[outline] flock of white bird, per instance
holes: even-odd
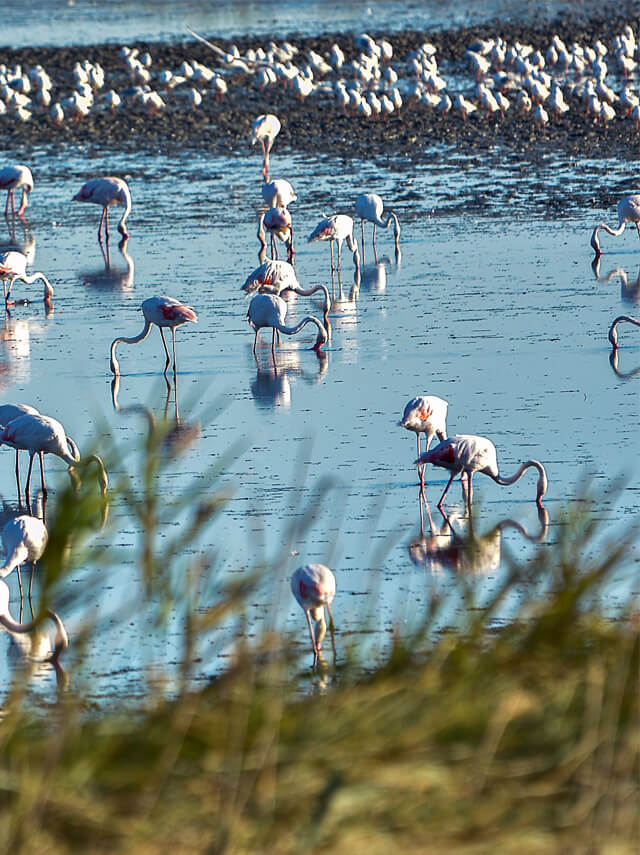
[[[397,60],[391,40],[376,40],[365,33],[355,36],[356,58],[347,62],[344,51],[335,43],[325,56],[311,49],[304,53],[288,41],[242,52],[234,45],[224,50],[191,30],[192,34],[210,47],[215,57],[215,69],[190,58],[174,69],[155,68],[151,52],[127,47],[120,48],[121,72],[109,78],[100,64],[85,60],[72,67],[73,90],[65,90],[66,81],[56,82],[40,64],[25,70],[19,65],[0,65],[0,116],[23,122],[44,111],[58,126],[68,120],[78,121],[96,112],[118,113],[129,105],[139,106],[151,116],[167,109],[198,109],[206,98],[222,99],[232,87],[256,86],[261,92],[286,89],[302,100],[317,97],[331,100],[347,114],[368,118],[386,117],[409,105],[426,107],[442,114],[504,116],[508,110],[531,117],[538,128],[570,110],[583,112],[596,123],[629,118],[640,127],[640,101],[638,93],[640,46],[630,24],[607,45],[598,39],[593,45],[567,44],[555,34],[545,51],[516,42],[510,45],[501,37],[473,42],[458,62],[464,61],[475,82],[461,76],[454,62],[438,66],[437,48],[429,43]]]

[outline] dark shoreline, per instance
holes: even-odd
[[[342,115],[334,101],[317,96],[301,102],[281,88],[260,93],[248,80],[234,86],[220,104],[208,95],[196,111],[173,107],[150,118],[142,109],[129,105],[116,115],[95,113],[79,123],[68,122],[55,128],[45,114],[24,123],[3,115],[0,121],[6,147],[45,145],[60,147],[69,144],[152,151],[177,152],[183,149],[203,149],[220,154],[246,150],[249,127],[257,114],[276,111],[284,125],[276,143],[278,148],[353,157],[371,158],[394,156],[420,161],[433,142],[459,146],[463,151],[484,151],[503,145],[532,160],[558,148],[570,155],[597,157],[615,156],[637,161],[640,154],[640,134],[630,119],[615,118],[607,127],[598,127],[586,118],[577,101],[570,101],[571,112],[537,132],[530,117],[522,118],[510,110],[502,120],[475,115],[465,122],[451,114],[444,117],[422,105],[407,105],[384,121]],[[499,34],[509,42],[518,41],[546,49],[554,32],[567,42],[593,43],[598,37],[607,44],[630,21],[636,24],[640,3],[626,3],[622,11],[575,22],[565,17],[536,28],[520,23],[490,23],[457,30],[426,32],[401,31],[390,35],[398,62],[428,39],[437,49],[439,63],[453,70],[464,69],[464,51],[471,41]],[[110,44],[77,48],[46,48],[0,49],[0,62],[30,65],[41,63],[66,94],[72,89],[71,68],[78,58],[101,62],[108,75],[124,75],[118,46]],[[175,68],[185,59],[195,59],[215,69],[217,56],[197,41],[174,43],[139,43],[134,45],[151,53],[155,68]],[[291,36],[289,40],[303,51],[325,52],[337,41],[350,59],[355,52],[352,36],[332,34],[315,37]],[[264,44],[268,39],[240,38],[232,42],[209,34],[223,48],[235,43],[241,51]]]

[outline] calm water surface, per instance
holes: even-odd
[[[288,591],[288,576],[303,561],[324,561],[335,569],[339,587],[335,605],[339,650],[367,632],[373,654],[387,644],[393,628],[408,628],[420,619],[434,591],[452,591],[442,625],[465,619],[447,547],[455,545],[435,507],[447,477],[432,471],[428,486],[435,538],[421,538],[414,437],[396,426],[406,400],[418,393],[438,394],[449,401],[449,433],[480,433],[494,439],[502,469],[509,475],[524,458],[540,458],[549,470],[549,531],[540,530],[532,473],[509,489],[477,476],[475,533],[488,536],[474,562],[458,565],[471,573],[476,603],[484,603],[505,573],[507,554],[524,560],[538,548],[521,531],[556,541],[563,510],[588,476],[603,499],[591,511],[606,522],[610,536],[627,529],[639,511],[638,419],[640,378],[617,376],[609,365],[608,324],[620,312],[637,312],[640,245],[634,232],[609,241],[596,278],[588,239],[594,221],[613,214],[584,204],[584,188],[628,187],[624,164],[549,159],[536,167],[499,153],[469,159],[443,148],[418,167],[394,160],[386,166],[282,155],[275,150],[272,174],[292,180],[300,201],[291,207],[298,238],[296,264],[302,284],[330,283],[328,247],[303,241],[324,212],[351,212],[356,194],[370,188],[394,205],[403,224],[401,263],[394,264],[392,235],[379,232],[380,265],[373,266],[370,246],[362,286],[354,292],[352,268],[345,262],[342,292],[336,282],[332,343],[321,360],[309,349],[313,333],[283,343],[275,375],[268,345],[254,358],[241,283],[257,263],[260,163],[254,151],[227,160],[198,154],[178,157],[36,152],[29,158],[36,178],[26,239],[35,254],[32,269],[45,271],[55,286],[55,311],[47,318],[40,303],[16,307],[5,321],[0,358],[2,402],[29,402],[62,420],[69,434],[85,449],[101,434],[111,433],[123,458],[147,436],[149,414],[161,418],[167,401],[161,344],[155,331],[141,345],[120,347],[119,412],[112,405],[108,350],[115,334],[136,335],[143,323],[137,307],[148,295],[169,293],[196,307],[200,322],[178,330],[178,400],[183,420],[192,426],[192,445],[168,467],[158,483],[167,505],[195,481],[202,496],[211,490],[210,466],[221,466],[220,485],[234,495],[224,511],[174,567],[173,585],[180,592],[184,568],[198,550],[215,550],[216,563],[197,586],[196,607],[212,605],[220,585],[263,561],[285,560],[251,601],[249,638],[271,623],[298,634],[303,662],[307,659],[305,619]],[[92,581],[90,599],[62,598],[60,611],[73,641],[89,617],[102,622],[98,640],[73,679],[86,679],[98,700],[142,693],[151,673],[162,674],[170,691],[182,648],[178,610],[158,629],[153,610],[135,608],[142,595],[134,557],[139,535],[126,506],[113,502],[103,539],[119,552],[97,581],[92,569],[80,567],[68,584],[68,594]],[[99,209],[69,202],[86,177],[107,173],[128,175],[134,201],[127,258],[113,244],[108,272],[96,239]],[[203,642],[197,676],[206,677],[224,668],[236,626],[230,621]],[[623,330],[619,369],[622,375],[640,366],[639,337]],[[638,571],[638,551],[630,552],[609,597],[612,610]],[[12,452],[1,454],[0,492],[8,504],[15,501]],[[450,493],[451,522],[459,533],[468,529],[457,483]],[[63,464],[49,460],[50,509],[67,477]],[[0,677],[7,686],[9,638],[0,635]],[[318,484],[325,475],[335,481],[327,497],[316,501]],[[611,484],[623,472],[628,486],[618,494]],[[515,594],[501,615],[505,621],[519,604]],[[160,540],[177,532],[175,520],[159,533]],[[291,317],[310,311],[301,298]],[[16,284],[16,296],[38,287]],[[9,580],[15,609],[18,580]],[[40,683],[49,689],[54,678],[48,671]],[[118,618],[124,604],[131,610],[125,623]],[[6,161],[23,159],[20,152],[6,152]]]

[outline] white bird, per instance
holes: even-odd
[[[285,243],[288,250],[288,260],[291,261],[294,255],[293,242],[293,231],[291,214],[286,207],[281,207],[270,208],[260,215],[258,226],[257,236],[260,242],[259,259],[263,260],[266,248],[265,229],[270,233],[272,256],[274,260],[278,258],[276,238]]]
[[[120,367],[115,354],[116,346],[119,342],[131,344],[144,340],[148,335],[153,324],[157,326],[160,332],[166,356],[166,361],[164,371],[165,376],[171,360],[163,332],[163,328],[167,327],[171,329],[173,349],[174,375],[176,371],[175,336],[176,327],[187,322],[197,322],[198,318],[194,310],[177,299],[165,295],[151,297],[143,301],[140,307],[145,321],[143,329],[139,335],[130,338],[118,337],[112,342],[110,350],[110,368],[113,374],[120,375]]]
[[[305,613],[309,629],[315,661],[317,662],[322,641],[326,633],[326,627],[324,611],[326,606],[330,620],[330,629],[333,636],[334,624],[331,608],[331,604],[335,596],[336,588],[335,576],[329,568],[321,564],[309,564],[297,568],[291,579],[291,589],[295,598]],[[312,619],[315,624],[315,633],[312,625]]]
[[[548,482],[544,466],[539,461],[531,459],[521,464],[519,468],[513,476],[506,478],[501,477],[498,469],[496,448],[490,440],[482,436],[468,435],[456,435],[441,442],[434,448],[421,454],[414,463],[418,465],[430,463],[436,466],[444,468],[452,473],[438,504],[440,508],[455,476],[466,474],[468,478],[467,491],[467,502],[470,509],[472,501],[472,476],[477,471],[487,475],[500,485],[509,485],[518,481],[527,469],[533,467],[539,472],[536,502],[541,507],[543,495],[546,493]]]
[[[426,446],[425,451],[429,450],[433,438],[436,433],[441,442],[447,438],[446,419],[448,402],[436,396],[430,395],[428,396],[418,396],[411,399],[405,406],[402,419],[397,425],[409,430],[415,432],[417,440],[417,455],[421,455],[421,442],[420,435],[424,432],[426,439]],[[424,467],[420,467],[420,473],[421,481],[423,481],[424,473]]]
[[[22,583],[20,567],[24,562],[31,562],[31,567],[29,589],[29,601],[31,599],[34,563],[40,559],[47,545],[48,535],[46,527],[39,518],[28,515],[20,515],[9,520],[2,529],[1,535],[5,556],[5,562],[0,568],[0,578],[4,578],[10,574],[15,567],[17,571],[20,593],[22,599]]]
[[[26,274],[27,256],[18,250],[11,250],[0,254],[0,278],[3,282],[4,290],[5,303],[9,302],[11,292],[14,282],[17,280],[30,284],[39,279],[44,282],[44,294],[43,298],[46,303],[53,297],[54,292],[52,287],[45,275],[41,272],[36,272],[30,275]],[[8,288],[7,281],[9,282]]]
[[[13,638],[31,662],[50,662],[55,670],[60,684],[66,685],[64,671],[58,662],[61,654],[68,646],[68,637],[64,626],[58,615],[54,611],[47,609],[46,614],[53,622],[56,628],[56,635],[52,646],[50,640],[39,635],[37,631],[40,624],[39,619],[26,623],[19,623],[13,620],[9,608],[9,589],[6,583],[0,581],[0,625],[1,623],[11,636],[34,633],[28,644],[24,644]]]
[[[598,257],[602,254],[598,238],[598,231],[602,229],[613,236],[617,236],[623,233],[627,222],[634,223],[640,238],[640,194],[634,194],[624,198],[619,202],[617,207],[618,219],[618,227],[614,229],[603,222],[596,226],[592,234],[591,241],[591,245]]]
[[[105,224],[107,241],[109,238],[108,208],[116,204],[126,207],[117,227],[123,237],[128,238],[129,234],[126,229],[125,222],[131,210],[132,202],[129,187],[123,179],[116,177],[93,178],[85,183],[71,201],[89,202],[103,206],[103,210],[98,232],[98,238],[101,242],[103,222]]]
[[[5,217],[8,216],[9,203],[11,202],[12,214],[15,216],[14,190],[22,189],[22,195],[21,204],[16,214],[21,218],[28,204],[28,199],[27,194],[33,191],[34,186],[33,177],[30,169],[24,165],[14,165],[5,167],[0,170],[0,190],[7,190],[8,192],[5,208]]]
[[[334,260],[333,243],[337,242],[337,269],[340,270],[342,244],[346,241],[347,245],[352,253],[355,266],[359,269],[360,263],[359,250],[353,236],[353,219],[347,215],[337,214],[322,219],[309,236],[308,243],[318,240],[330,242],[331,270],[334,271]]]
[[[287,309],[287,304],[281,296],[268,293],[259,293],[252,298],[247,313],[247,319],[255,331],[253,351],[256,354],[258,335],[261,328],[272,328],[272,354],[275,361],[275,343],[276,331],[289,335],[293,335],[300,331],[306,324],[313,323],[318,329],[318,334],[313,349],[319,351],[328,339],[328,332],[324,325],[314,316],[305,316],[297,325],[290,327],[285,325]]]
[[[39,411],[35,408],[29,405],[23,404],[5,404],[0,406],[0,427],[4,427],[16,418],[26,414],[33,414],[38,415]],[[16,449],[16,461],[15,470],[18,492],[19,502],[21,499],[21,493],[19,469],[19,449]]]
[[[262,172],[264,178],[268,181],[269,158],[269,154],[275,138],[281,130],[281,124],[278,118],[272,114],[262,114],[252,124],[250,140],[252,146],[259,141],[261,146],[264,158]]]
[[[296,201],[297,197],[291,184],[286,179],[275,179],[271,181],[264,180],[261,188],[262,196],[268,208],[287,207],[292,202]]]
[[[294,267],[287,261],[275,259],[269,259],[260,265],[250,273],[241,289],[248,293],[252,293],[257,290],[268,291],[278,294],[285,288],[295,289],[299,286]]]
[[[365,244],[364,225],[365,219],[373,224],[373,245],[375,250],[376,227],[387,228],[391,221],[394,225],[394,235],[396,251],[399,247],[400,225],[397,215],[393,212],[387,212],[383,219],[384,204],[382,198],[376,194],[362,194],[357,197],[355,204],[355,215],[361,218],[362,246],[362,261],[364,264],[365,258]]]
[[[48,494],[44,477],[44,467],[43,454],[50,453],[58,456],[68,465],[70,474],[75,474],[74,466],[82,461],[76,444],[66,433],[61,423],[53,418],[39,414],[25,414],[14,419],[0,431],[0,444],[5,444],[17,450],[29,451],[30,459],[25,492],[27,505],[30,506],[30,484],[34,455],[39,455],[43,494]],[[100,484],[103,494],[107,493],[108,479],[101,459],[96,455],[92,455],[86,460],[95,462],[98,466]]]
[[[617,326],[622,322],[630,323],[639,327],[640,327],[640,319],[625,315],[621,315],[614,320],[610,327],[608,335],[609,340],[614,350],[618,350]]]

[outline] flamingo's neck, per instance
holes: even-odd
[[[539,474],[537,488],[537,496],[536,500],[539,505],[545,492],[547,491],[548,481],[545,468],[539,461],[532,459],[521,464],[521,465],[514,475],[509,477],[502,477],[499,473],[493,474],[489,472],[486,473],[497,483],[504,486],[513,484],[517,482],[529,468],[535,468]]]
[[[145,319],[145,326],[139,335],[130,338],[124,337],[117,338],[111,343],[110,358],[110,368],[113,374],[117,375],[120,373],[119,364],[115,354],[116,345],[120,342],[129,344],[133,344],[143,340],[148,336],[151,328],[151,321]]]
[[[129,236],[125,226],[126,220],[130,213],[132,205],[132,201],[129,188],[125,185],[122,189],[122,191],[124,198],[125,209],[119,222],[117,227],[119,232],[126,238]]]

